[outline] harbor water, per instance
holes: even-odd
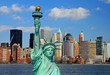
[[[61,74],[62,75],[110,75],[110,65],[79,65],[65,64],[59,64],[58,67],[60,68]],[[0,64],[0,75],[33,75],[32,69],[32,65],[30,64],[7,64],[9,65],[5,64]]]

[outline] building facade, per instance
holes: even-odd
[[[72,58],[74,57],[74,48],[73,39],[72,35],[68,33],[69,34],[65,34],[67,35],[63,38],[63,56],[66,56]]]
[[[110,43],[104,43],[104,57],[105,61],[110,59]]]
[[[60,63],[61,62],[62,54],[62,43],[60,42],[56,42],[55,44],[56,48],[55,53],[55,62]]]
[[[89,41],[81,41],[80,43],[80,47],[79,47],[80,49],[80,53],[79,53],[81,57],[84,57],[86,62],[87,60],[88,62],[89,56]]]
[[[0,47],[0,63],[2,63],[2,59],[3,49],[4,48]]]
[[[103,54],[103,50],[104,46],[103,37],[99,36],[101,37],[97,37],[96,42],[96,55],[102,55]]]
[[[2,63],[10,63],[10,61],[11,49],[9,47],[5,47],[4,49],[3,47],[2,56]]]
[[[13,62],[16,63],[20,63],[20,59],[22,47],[21,49],[20,45],[15,43],[15,44],[12,45],[12,54]]]
[[[77,57],[79,54],[79,43],[75,40],[73,41],[74,47],[74,57]]]
[[[57,34],[55,32],[52,36],[52,41],[53,43],[57,41]]]
[[[23,48],[21,52],[21,63],[31,63],[31,56],[30,58],[31,54],[30,56],[31,52],[31,48]]]
[[[90,50],[89,55],[90,59],[94,59],[96,55],[96,41],[91,41],[89,42],[90,44],[89,43]]]
[[[69,41],[64,41],[63,46],[64,52],[64,56],[70,57],[73,58],[74,56],[74,49],[73,42]]]
[[[51,34],[50,30],[46,29],[41,29],[41,39],[43,39],[48,42],[50,42],[50,38]]]
[[[60,27],[57,33],[57,40],[58,42],[62,42],[63,41],[62,38],[62,33],[60,29]]]

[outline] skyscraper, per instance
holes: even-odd
[[[64,36],[63,48],[64,52],[63,50],[64,54],[63,52],[64,56],[71,57],[73,58],[74,56],[74,51],[73,38],[71,34],[66,34],[65,38]]]
[[[30,48],[33,48],[33,43],[34,37],[34,33],[30,33],[29,45]]]
[[[57,41],[62,42],[62,33],[60,29],[60,27],[57,33]]]
[[[58,32],[53,34],[52,38],[52,42],[55,43],[56,47],[55,54],[55,60],[57,63],[61,62],[62,52],[62,34],[60,28],[59,28]]]
[[[48,42],[50,42],[50,37],[51,35],[50,30],[46,29],[41,29],[41,39],[43,39]]]
[[[20,47],[22,47],[22,30],[15,29],[11,29],[13,30],[10,30],[10,47],[11,45],[11,48],[14,43],[19,44],[20,44]]]

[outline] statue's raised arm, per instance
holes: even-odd
[[[35,50],[39,50],[40,48],[40,33],[39,32],[41,24],[40,21],[41,16],[42,18],[42,13],[40,11],[40,6],[38,6],[37,8],[36,6],[36,10],[37,11],[33,12],[32,16],[34,17],[34,24],[35,28],[34,39],[34,48]]]

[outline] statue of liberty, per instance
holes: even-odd
[[[32,16],[34,17],[34,24],[35,28],[34,39],[34,47],[31,53],[32,64],[33,66],[33,71],[34,75],[61,75],[60,72],[59,68],[57,66],[54,61],[55,47],[56,46],[52,43],[48,43],[44,44],[41,48],[40,41],[40,36],[39,32],[40,26],[41,25],[40,22],[40,18],[42,17],[42,13],[40,11],[40,6],[37,6],[35,10],[37,11],[33,12]]]

